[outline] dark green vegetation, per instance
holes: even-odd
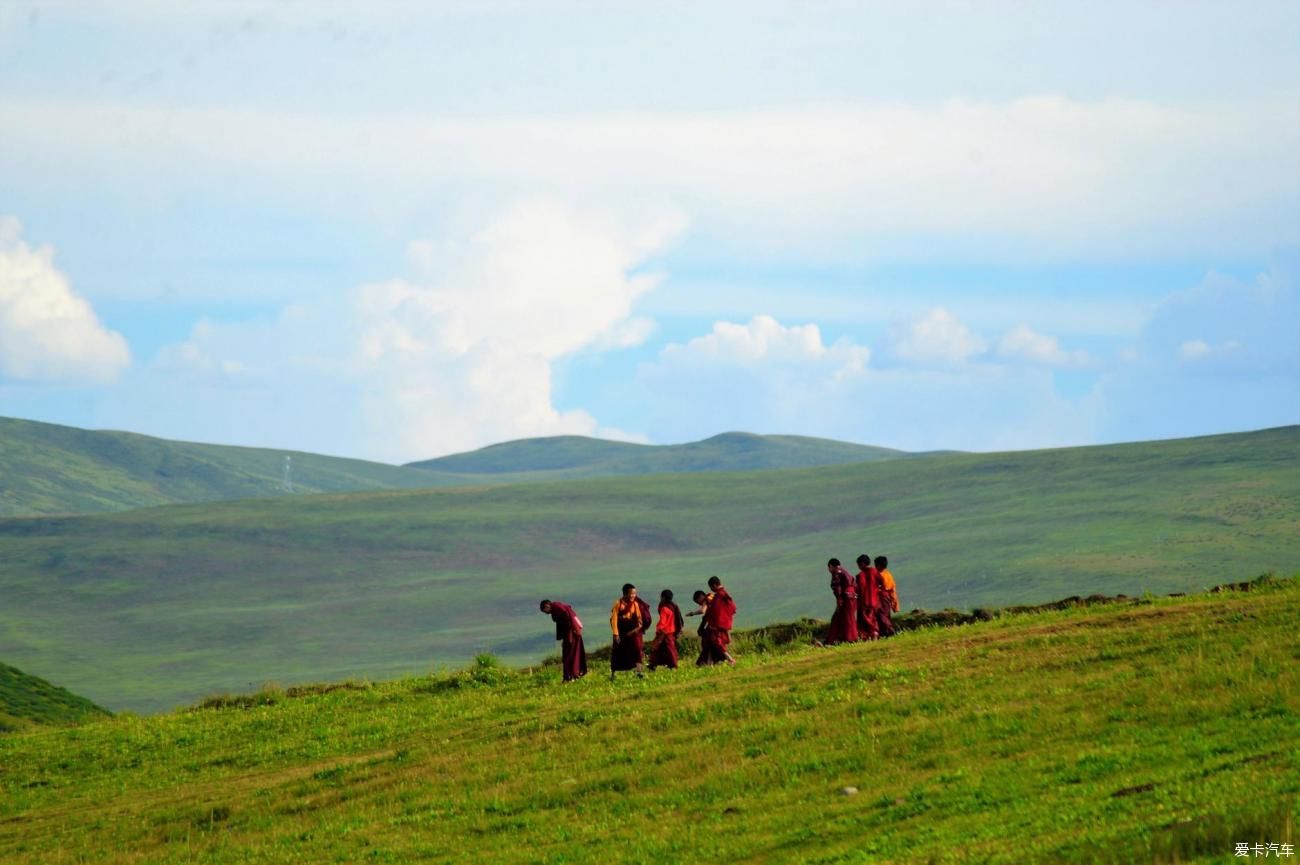
[[[731,432],[697,442],[675,445],[653,446],[569,436],[522,440],[493,445],[476,451],[409,464],[414,467],[469,476],[504,475],[514,479],[574,479],[594,477],[709,471],[728,471],[819,466],[918,456],[892,449],[799,436],[759,435]]]
[[[215,692],[352,677],[391,678],[464,663],[483,650],[523,663],[554,650],[552,623],[536,610],[542,596],[572,602],[587,623],[592,648],[605,640],[603,623],[620,584],[630,579],[650,594],[672,587],[683,601],[711,574],[722,574],[738,601],[740,627],[827,613],[831,601],[824,563],[831,554],[850,561],[859,552],[890,555],[904,608],[974,607],[1049,601],[1068,595],[1189,591],[1264,571],[1293,572],[1300,561],[1300,427],[1155,443],[988,455],[962,454],[796,470],[666,475],[479,488],[324,495],[169,507],[92,516],[0,519],[0,657],[116,709],[159,710]]]
[[[16,668],[0,663],[0,733],[5,733],[35,725],[71,725],[108,714],[104,709],[87,700],[37,677],[26,674]]]
[[[1232,862],[1235,842],[1293,843],[1300,816],[1300,658],[1293,628],[1300,615],[1300,584],[1286,579],[1256,591],[1079,608],[906,633],[889,641],[820,650],[788,647],[760,654],[744,646],[737,669],[685,669],[611,683],[599,675],[562,687],[554,670],[519,674],[485,660],[461,673],[378,684],[265,691],[203,709],[149,718],[121,717],[77,729],[0,737],[0,860],[17,863],[132,862],[378,862],[607,863],[611,862],[860,863],[961,862],[1024,863]]]
[[[286,496],[290,491],[284,483],[285,457],[292,457],[291,491],[295,494],[502,484],[636,474],[814,466],[916,456],[883,448],[796,436],[758,436],[733,432],[696,443],[668,446],[637,445],[571,436],[517,441],[404,467],[293,451],[180,442],[121,432],[96,431],[0,417],[0,516],[71,514],[122,510],[144,506]]]
[[[130,433],[91,430],[0,417],[0,515],[83,513],[176,503],[287,495],[283,484],[285,456],[292,456],[292,487],[297,493],[434,486],[428,475],[396,466],[289,451],[212,445],[172,441]]]

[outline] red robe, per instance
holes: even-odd
[[[827,644],[858,641],[858,606],[856,585],[853,577],[842,567],[836,566],[831,575],[831,588],[836,600],[836,607],[826,639]]]
[[[655,640],[651,648],[649,666],[651,670],[661,666],[666,666],[672,669],[677,669],[679,659],[677,639],[682,629],[683,619],[680,608],[672,602],[659,605],[659,618]]]
[[[876,611],[879,606],[879,574],[874,567],[869,566],[864,570],[859,572],[856,577],[858,593],[858,627],[860,639],[873,640],[880,636]]]
[[[716,664],[727,660],[727,653],[730,643],[730,631],[733,625],[736,606],[734,601],[725,588],[720,586],[716,591],[709,595],[701,636],[701,652],[697,661],[697,666]]]
[[[563,680],[567,682],[581,677],[587,673],[587,660],[583,640],[581,623],[572,607],[564,603],[552,601],[551,606],[551,616],[556,625],[556,639],[562,642],[562,658]]]
[[[613,645],[611,652],[611,670],[616,671],[636,669],[642,663],[644,654],[643,621],[640,598],[629,606],[620,599],[611,613],[617,622],[619,640]]]

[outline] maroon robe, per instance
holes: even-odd
[[[664,617],[664,611],[668,610],[672,614],[674,627],[670,630],[658,630],[653,644],[650,651],[649,668],[653,670],[660,666],[666,666],[672,669],[676,669],[679,661],[679,655],[677,641],[683,625],[683,617],[679,607],[674,603],[661,604],[659,608],[661,625]]]
[[[889,596],[882,577],[877,569],[871,568],[875,575],[875,583],[877,592],[878,602],[875,608],[875,619],[878,630],[880,636],[885,637],[893,636],[896,632],[896,628],[893,623],[889,600]]]
[[[619,639],[611,648],[611,671],[635,670],[642,662],[644,654],[643,623],[646,615],[642,610],[641,621],[631,618],[625,619],[621,617],[618,619]],[[637,598],[637,608],[641,607],[642,601]]]
[[[572,607],[564,603],[552,601],[551,606],[551,616],[556,625],[556,639],[562,642],[562,659],[563,681],[571,681],[579,678],[587,673],[587,661],[583,639],[581,623]]]
[[[826,639],[827,644],[858,641],[859,637],[858,631],[857,594],[854,578],[843,567],[835,566],[831,575],[831,588],[836,600],[836,609],[833,615]]]
[[[701,651],[697,661],[697,666],[711,665],[727,661],[727,654],[730,643],[730,631],[733,625],[736,606],[734,601],[725,588],[720,586],[716,591],[710,594],[701,632]]]
[[[874,640],[880,637],[876,609],[879,605],[879,575],[875,568],[870,566],[857,574],[856,579],[858,594],[858,622],[859,638],[865,640]]]

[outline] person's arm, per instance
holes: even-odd
[[[618,620],[619,601],[616,600],[612,606],[610,618],[611,628],[614,640],[617,642],[619,637]]]

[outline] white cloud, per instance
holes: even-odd
[[[32,177],[90,178],[137,207],[194,189],[219,200],[239,190],[355,216],[358,211],[402,225],[400,214],[428,214],[433,200],[451,202],[450,209],[509,201],[521,195],[557,195],[618,210],[627,202],[668,201],[688,213],[703,235],[753,256],[816,255],[821,258],[958,255],[968,259],[1013,260],[1148,254],[1195,248],[1200,253],[1258,251],[1262,245],[1300,241],[1300,182],[1291,155],[1300,148],[1300,120],[1291,101],[1190,108],[1133,100],[1082,102],[1051,96],[999,102],[951,102],[917,106],[866,104],[707,113],[659,112],[490,117],[456,117],[397,114],[342,116],[204,108],[159,109],[122,105],[0,103],[6,135],[0,143],[0,163],[30,166]],[[140,196],[146,177],[157,196]]]
[[[897,363],[916,366],[949,366],[959,364],[985,351],[987,343],[944,308],[934,308],[916,319],[894,327],[886,337],[884,354]]]
[[[1061,347],[1058,340],[1054,337],[1036,332],[1026,326],[1021,325],[1008,332],[997,342],[996,355],[1001,358],[1013,361],[1023,361],[1051,366],[1074,367],[1086,365],[1091,361],[1086,351],[1066,351]]]
[[[53,249],[48,246],[33,249],[21,240],[21,224],[13,217],[0,218],[0,373],[12,379],[57,382],[112,382],[130,363],[130,352],[124,337],[103,327],[90,304],[74,292],[66,276],[53,265]]]
[[[829,346],[823,344],[819,328],[816,324],[785,326],[770,316],[758,315],[747,324],[720,321],[714,324],[710,334],[692,339],[684,345],[670,343],[661,354],[666,360],[675,361],[681,358],[701,358],[725,364],[752,365],[759,363],[794,363],[813,362],[832,365],[838,375],[861,371],[869,361],[870,353],[868,348],[843,340]]]
[[[393,281],[364,286],[356,293],[354,309],[359,329],[356,362],[365,382],[364,404],[371,438],[370,451],[399,459],[423,458],[513,438],[561,434],[602,434],[635,439],[635,435],[602,427],[586,411],[560,411],[552,405],[552,362],[590,346],[600,349],[637,344],[645,339],[654,323],[632,317],[633,302],[657,283],[656,275],[630,273],[637,264],[669,243],[684,225],[676,213],[657,214],[627,226],[614,219],[581,216],[550,201],[532,201],[512,207],[491,224],[445,254],[421,247],[421,256],[430,276],[424,282]]]
[[[875,369],[868,365],[869,348],[844,341],[825,346],[816,325],[787,326],[761,315],[746,324],[718,322],[709,334],[664,349],[655,363],[641,367],[638,391],[651,405],[640,407],[654,441],[694,439],[728,429],[798,433],[912,449],[948,448],[1001,449],[1087,442],[1092,432],[1089,404],[1065,400],[1054,393],[1051,371],[1025,366],[1014,368],[994,363]],[[942,321],[951,332],[946,317],[931,315],[928,322]]]

